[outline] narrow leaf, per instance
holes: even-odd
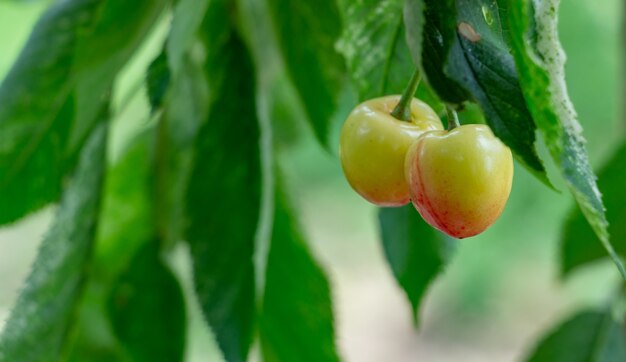
[[[168,60],[167,52],[164,49],[151,63],[148,69],[146,77],[146,83],[147,91],[152,113],[161,108],[163,104],[165,96],[171,80],[171,75],[167,64]]]
[[[610,312],[586,311],[576,315],[559,326],[542,340],[528,358],[528,362],[617,362],[626,360],[626,337],[624,333],[623,324],[615,321]]]
[[[182,361],[185,347],[186,323],[185,303],[181,287],[176,278],[160,258],[158,243],[152,242],[145,245],[134,257],[129,267],[115,283],[108,304],[109,312],[115,333],[134,361]]]
[[[0,361],[36,361],[59,360],[66,344],[66,339],[70,325],[83,290],[83,280],[94,242],[105,160],[106,129],[104,124],[95,130],[83,149],[78,166],[59,207],[55,220],[41,246],[30,274],[0,337]]]
[[[616,250],[621,257],[626,257],[626,190],[624,186],[624,180],[626,176],[626,141],[617,150],[612,157],[599,173],[598,185],[603,194],[607,209],[606,216],[609,223],[608,231],[615,243]],[[576,208],[571,211],[563,232],[561,242],[561,270],[565,276],[577,267],[606,257],[606,252],[600,243],[591,241],[599,239],[580,210]]]
[[[254,242],[259,215],[261,183],[259,149],[259,128],[256,115],[254,73],[248,51],[230,23],[227,0],[211,2],[203,25],[203,29],[208,57],[206,68],[211,92],[208,119],[201,127],[193,150],[193,164],[186,199],[189,222],[186,235],[192,254],[195,288],[203,313],[216,336],[219,345],[227,361],[242,361],[246,360],[252,338],[255,315],[255,296],[253,264]]]
[[[341,28],[341,21],[335,0],[304,0],[300,1],[282,0],[267,0],[278,40],[287,70],[298,92],[316,136],[323,145],[327,146],[330,120],[336,109],[344,75],[343,59],[335,49],[335,43],[340,36]]]
[[[16,62],[0,86],[0,197],[3,201],[0,210],[0,224],[14,221],[31,211],[35,210],[56,199],[61,191],[61,179],[70,166],[70,158],[66,153],[65,145],[69,139],[70,123],[66,120],[74,118],[74,99],[70,97],[73,84],[71,81],[73,58],[80,31],[91,25],[101,1],[84,0],[71,2],[58,2],[43,15],[34,28],[28,41]]]
[[[260,333],[263,356],[265,362],[294,361],[308,360],[321,362],[330,361],[339,361],[334,342],[333,316],[330,287],[324,274],[311,255],[296,222],[282,190],[276,189],[275,210],[270,250],[268,255],[266,275],[266,286],[260,318]]]
[[[434,229],[424,222],[411,204],[400,208],[384,208],[379,211],[380,232],[385,255],[395,277],[405,292],[411,304],[416,322],[419,306],[426,290],[430,284],[442,270],[444,266],[451,256],[457,241]]]
[[[78,0],[56,2],[39,20],[20,56],[0,86],[0,197],[3,201],[0,211],[0,224],[11,222],[57,199],[61,192],[63,179],[73,167],[83,143],[93,127],[117,73],[142,41],[163,8],[165,1]]]
[[[602,198],[596,184],[596,178],[590,166],[584,143],[581,126],[578,122],[575,110],[566,89],[564,67],[565,58],[557,35],[557,18],[558,0],[539,2],[525,0],[516,3],[510,10],[513,51],[527,103],[540,131],[544,136],[547,147],[584,215],[624,278],[626,280],[626,271],[610,242]]]
[[[202,66],[186,56],[182,61],[179,72],[171,82],[170,91],[165,101],[165,108],[159,120],[157,132],[157,149],[155,171],[156,178],[154,185],[156,189],[154,203],[157,233],[164,242],[171,244],[180,240],[183,231],[185,194],[191,172],[194,142],[197,136],[200,127],[207,118],[207,104],[208,94],[207,83]]]
[[[406,42],[410,51],[411,56],[413,60],[423,74],[422,63],[422,56],[424,36],[425,13],[424,15],[425,7],[424,0],[405,0],[404,3],[403,14],[403,18],[405,26],[405,34]]]
[[[103,284],[109,284],[128,264],[133,256],[145,241],[154,236],[154,222],[152,210],[154,197],[151,178],[154,162],[155,128],[150,128],[135,137],[117,162],[107,172],[98,231],[96,252],[93,268],[93,277],[104,281]]]
[[[199,28],[203,20],[208,7],[209,0],[180,0],[176,5],[174,10],[171,28],[164,51],[169,54],[168,61],[169,68],[173,74],[177,74],[181,67],[185,56],[197,34]]]
[[[153,193],[151,187],[151,174],[153,167],[155,131],[153,126],[135,137],[116,163],[107,170],[94,254],[90,267],[90,277],[78,310],[76,320],[72,327],[74,338],[68,358],[70,362],[92,361],[96,362],[121,361],[131,361],[130,357],[114,333],[107,305],[110,298],[111,288],[120,277],[121,273],[128,269],[139,249],[153,238],[154,232],[152,209]]]

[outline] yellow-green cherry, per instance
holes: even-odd
[[[513,161],[510,149],[499,140],[486,125],[462,125],[447,131],[434,131],[425,133],[411,146],[406,157],[406,173],[412,201],[415,207],[427,223],[453,237],[464,238],[479,234],[493,224],[503,211],[511,190],[513,173]]]
[[[368,100],[358,105],[349,115],[342,128],[340,138],[340,159],[345,176],[352,188],[368,201],[379,206],[400,206],[410,202],[409,189],[406,181],[404,163],[407,150],[424,132],[444,129],[438,116],[426,103],[412,97],[405,111],[406,122],[392,115],[401,98],[400,94]]]

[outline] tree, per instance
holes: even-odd
[[[18,59],[0,86],[0,225],[10,224],[51,203],[58,203],[55,218],[0,338],[0,361],[106,360],[173,361],[184,359],[187,298],[196,298],[226,360],[247,361],[252,345],[258,342],[264,361],[340,361],[335,345],[331,285],[310,250],[294,209],[280,157],[287,149],[296,116],[305,118],[321,147],[336,154],[335,131],[356,103],[378,96],[401,93],[416,68],[424,80],[416,93],[440,115],[476,104],[493,133],[511,149],[518,163],[547,187],[554,188],[554,178],[567,185],[578,205],[564,225],[561,262],[564,274],[587,263],[609,256],[625,280],[621,258],[626,254],[623,181],[626,147],[622,146],[595,179],[576,114],[565,85],[564,57],[556,30],[559,0],[391,0],[387,1],[309,0],[177,0],[57,0],[39,19]],[[381,241],[386,259],[409,300],[416,322],[420,304],[428,287],[447,263],[453,263],[456,240],[428,226],[410,205],[379,210]],[[584,311],[555,330],[528,355],[531,361],[626,361],[623,316],[618,307],[623,295],[621,279],[614,297],[605,309]],[[144,73],[151,110],[149,125],[135,136],[115,162],[108,162],[116,77],[151,34],[164,22],[168,34],[160,53]],[[166,260],[174,245],[187,244],[193,265],[194,293],[187,296]],[[293,102],[302,104],[302,115],[290,114],[283,105]],[[276,82],[286,82],[293,93],[277,91]],[[557,171],[548,177],[545,164]],[[541,158],[539,146],[548,150]]]

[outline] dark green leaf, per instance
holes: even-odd
[[[607,209],[606,216],[609,223],[608,231],[615,243],[616,250],[622,257],[626,257],[626,191],[624,182],[626,175],[626,143],[625,141],[599,173],[598,185],[603,194]],[[594,241],[598,238],[580,210],[577,208],[572,210],[564,228],[561,243],[561,270],[565,274],[582,265],[606,257],[606,252],[600,243]]]
[[[335,51],[335,43],[339,37],[341,30],[341,21],[335,0],[304,0],[300,1],[282,0],[267,0],[281,51],[288,71],[297,89],[311,124],[320,142],[327,146],[330,120],[335,111],[344,76],[343,58]]]
[[[72,169],[81,146],[94,125],[99,111],[117,73],[141,42],[161,11],[165,1],[78,0],[58,2],[45,13],[37,24],[20,56],[0,87],[0,197],[3,201],[0,211],[0,224],[11,222],[57,199],[61,193],[63,177]]]
[[[455,30],[456,22],[455,16],[456,12],[454,0],[422,0],[424,8],[423,14],[419,12],[420,4],[414,4],[415,0],[407,0],[407,6],[414,10],[405,12],[405,22],[407,26],[407,40],[412,42],[421,40],[422,44],[409,44],[415,62],[421,61],[421,68],[430,85],[443,101],[459,104],[469,98],[467,91],[445,73],[445,67],[451,47],[455,44],[456,34]],[[422,54],[415,54],[421,48]]]
[[[624,335],[623,324],[615,321],[610,312],[586,311],[575,316],[558,327],[543,339],[528,358],[528,362],[620,362],[626,360],[626,336]]]
[[[73,327],[75,337],[68,359],[71,362],[91,361],[95,362],[124,361],[132,361],[114,333],[107,307],[112,284],[129,265],[139,249],[154,236],[152,205],[151,173],[153,168],[155,129],[149,128],[134,139],[118,161],[107,172],[98,229],[95,253],[91,267],[89,281],[79,307],[77,319]]]
[[[186,323],[185,303],[181,287],[173,274],[160,258],[158,243],[154,242],[145,245],[134,257],[129,267],[115,283],[109,300],[108,307],[114,331],[122,344],[128,351],[133,360],[138,362],[165,361],[182,361],[185,347]]]
[[[154,235],[153,214],[153,202],[152,176],[154,161],[154,148],[156,133],[155,128],[150,128],[135,138],[116,164],[108,171],[98,233],[97,244],[88,287],[80,305],[78,322],[74,328],[76,337],[69,359],[73,362],[92,361],[132,361],[143,360],[137,354],[124,347],[115,335],[108,311],[107,302],[110,298],[111,286],[124,270],[132,269],[133,258],[140,248],[146,249],[145,243]]]
[[[395,277],[406,293],[411,304],[416,322],[420,303],[428,286],[442,270],[445,264],[451,256],[457,241],[436,230],[423,221],[412,205],[408,205],[400,208],[382,208],[379,212],[379,217],[381,237],[386,257]]]
[[[276,191],[274,222],[267,264],[264,296],[260,321],[260,334],[263,357],[266,362],[295,361],[338,361],[339,357],[335,351],[334,340],[333,317],[330,287],[324,274],[311,255],[296,223],[286,199],[279,185]]]
[[[61,190],[61,179],[71,163],[65,146],[70,136],[70,120],[74,118],[75,99],[71,96],[72,84],[69,80],[72,75],[72,62],[80,30],[90,26],[101,1],[87,0],[58,3],[47,11],[38,22],[17,61],[0,86],[0,197],[3,201],[0,210],[0,224],[11,222],[57,198]]]
[[[228,1],[211,1],[203,27],[208,57],[206,66],[211,92],[208,119],[200,129],[193,151],[193,162],[186,200],[189,224],[185,235],[191,249],[196,292],[203,312],[217,339],[219,345],[228,361],[246,361],[253,333],[255,314],[255,296],[253,258],[255,234],[259,217],[261,178],[259,151],[259,127],[256,114],[254,74],[248,51],[232,27],[228,10]]]
[[[56,218],[42,244],[30,274],[0,337],[0,361],[37,361],[58,360],[66,347],[66,339],[72,319],[75,314],[78,300],[82,294],[84,276],[94,243],[96,223],[98,216],[101,190],[105,160],[106,128],[103,124],[95,130],[81,153],[79,164],[59,207]]]
[[[155,211],[157,232],[161,239],[168,243],[173,243],[180,240],[183,227],[184,213],[184,203],[186,188],[190,176],[194,142],[201,124],[206,120],[208,95],[207,84],[202,67],[189,58],[185,57],[177,74],[171,85],[171,91],[167,97],[164,111],[158,125],[158,143],[156,159],[156,186]]]
[[[159,236],[167,243],[173,243],[180,240],[183,227],[184,197],[191,169],[192,147],[200,126],[206,119],[209,95],[207,83],[200,57],[192,56],[189,49],[196,38],[207,9],[208,1],[182,0],[176,6],[166,47],[162,52],[168,54],[163,66],[163,74],[167,74],[168,80],[171,90],[164,101],[166,105],[164,114],[159,121],[158,134],[158,149],[156,169],[157,176],[156,187],[156,222]],[[223,41],[213,34],[211,39],[205,39],[210,48],[213,41]],[[215,58],[215,55],[209,55],[209,59]],[[213,29],[220,27],[219,22]]]
[[[540,131],[543,135],[548,149],[587,220],[626,280],[626,271],[610,243],[602,198],[596,184],[596,178],[590,166],[580,126],[576,118],[576,113],[567,92],[564,77],[564,54],[559,41],[556,27],[558,2],[553,0],[542,2],[537,9],[531,8],[531,2],[526,0],[515,3],[510,10],[510,17],[513,51],[527,103]]]
[[[73,336],[72,345],[66,360],[68,362],[133,362],[114,334],[108,314],[106,303],[108,295],[109,288],[99,282],[93,282],[93,277],[90,280],[81,299],[76,315],[76,319],[73,323],[71,335]]]
[[[152,112],[154,112],[162,106],[170,81],[171,75],[168,66],[168,60],[167,53],[164,49],[151,63],[148,69],[146,82],[148,97]]]
[[[460,103],[469,97],[481,106],[488,124],[497,136],[510,147],[520,161],[544,183],[549,184],[542,164],[535,149],[535,124],[526,105],[520,85],[514,62],[503,36],[503,24],[500,20],[498,6],[495,0],[487,2],[476,0],[463,1],[441,0],[426,0],[426,22],[422,60],[423,67],[431,85],[439,94],[442,99],[452,103]]]

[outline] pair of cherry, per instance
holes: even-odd
[[[459,126],[452,122],[448,130],[444,130],[440,118],[427,104],[414,98],[410,102],[410,115],[405,122],[392,116],[393,109],[400,101],[400,96],[389,96],[370,100],[358,105],[351,113],[342,128],[340,142],[340,157],[344,173],[352,188],[367,200],[379,206],[390,207],[402,206],[411,201],[424,220],[434,227],[453,237],[462,238],[473,236],[482,232],[495,222],[503,210],[511,190],[513,171],[512,152],[493,134],[488,126],[475,124]]]

